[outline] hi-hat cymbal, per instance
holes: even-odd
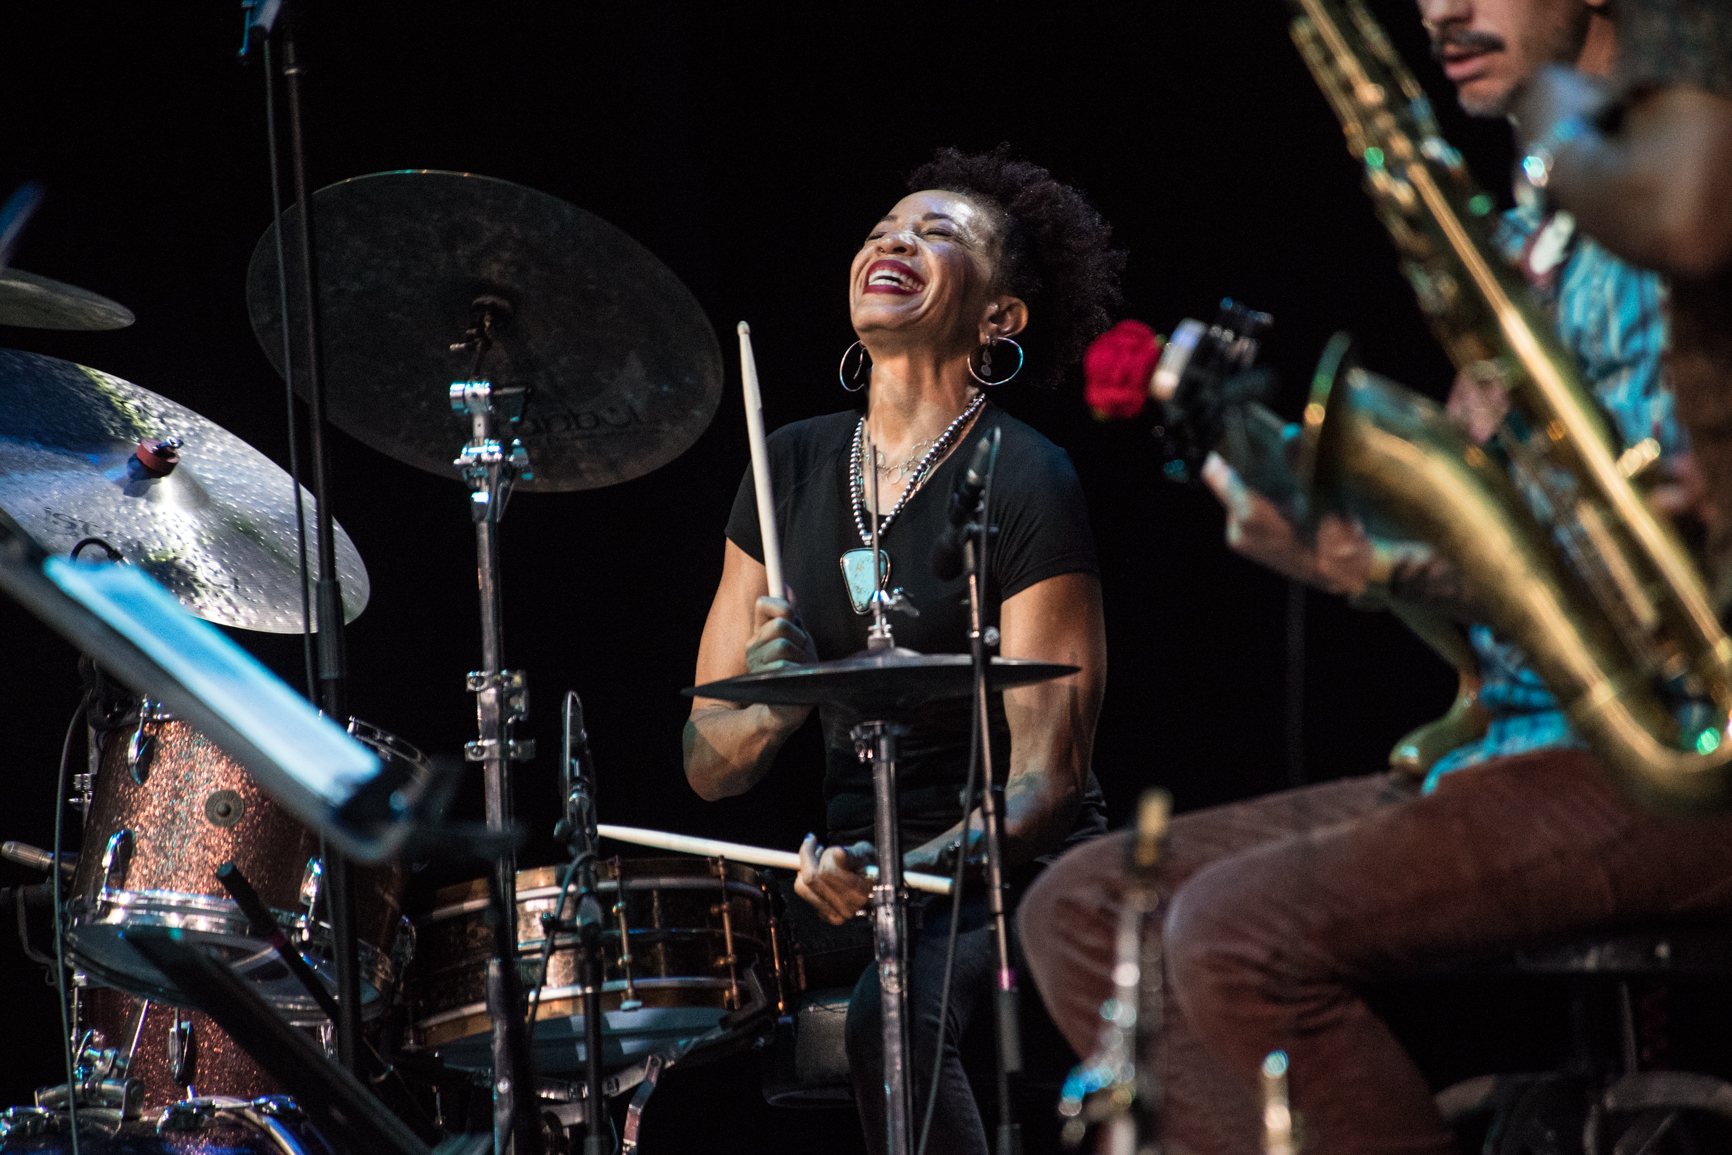
[[[300,632],[302,602],[292,478],[263,454],[214,423],[175,402],[106,373],[55,358],[12,350],[0,350],[0,507],[46,550],[63,555],[88,536],[102,539],[176,595],[193,614],[224,625],[275,633]],[[346,619],[357,617],[369,599],[368,576],[352,540],[338,527],[335,544]],[[178,463],[164,476],[153,476],[138,458],[140,443],[179,438]],[[309,552],[315,540],[314,498],[301,490]],[[166,454],[158,454],[155,469],[166,468]]]
[[[441,475],[458,477],[453,463],[469,429],[449,408],[448,386],[470,377],[474,352],[452,349],[474,322],[477,299],[495,300],[496,339],[478,371],[497,388],[531,388],[528,412],[516,432],[528,449],[534,477],[517,488],[563,492],[611,485],[648,473],[682,453],[707,427],[720,400],[722,368],[715,332],[691,293],[654,255],[610,224],[553,196],[505,181],[460,172],[406,171],[361,176],[320,189],[313,197],[327,415],[334,424],[392,458]],[[279,373],[284,371],[276,231],[273,226],[255,248],[248,274],[247,303],[256,336]],[[302,289],[297,258],[289,256],[289,304],[296,389],[305,397]],[[299,209],[291,208],[281,219],[286,254],[299,251]]]
[[[935,700],[968,697],[974,690],[973,658],[965,654],[924,654],[897,648],[730,678],[682,690],[686,696],[772,705],[831,705],[845,708],[862,717],[889,718]],[[1031,660],[993,657],[988,669],[988,690],[997,691],[1075,674],[1079,667]]]
[[[0,325],[63,330],[113,330],[134,324],[134,315],[124,306],[90,291],[14,268],[0,269]]]

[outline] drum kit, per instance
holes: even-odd
[[[339,1150],[363,1144],[314,1118],[201,1008],[205,993],[128,936],[160,927],[198,948],[331,1055],[343,966],[352,965],[380,1097],[425,1140],[468,1131],[490,1116],[501,1148],[507,1141],[506,1028],[528,1034],[543,1143],[559,1151],[596,1101],[635,1090],[623,1144],[635,1147],[637,1120],[661,1071],[788,1038],[812,985],[848,985],[872,957],[900,974],[905,887],[949,891],[949,878],[903,875],[894,848],[897,720],[918,703],[976,693],[974,662],[889,648],[834,662],[695,688],[707,698],[846,705],[878,764],[880,845],[888,849],[873,906],[877,935],[843,950],[763,866],[789,866],[791,854],[598,824],[569,730],[561,786],[574,867],[520,870],[507,852],[490,877],[439,891],[431,914],[413,925],[403,914],[404,873],[394,864],[351,870],[353,962],[345,962],[329,859],[319,840],[204,733],[90,667],[88,768],[71,781],[83,824],[78,853],[59,859],[66,899],[55,918],[74,975],[72,1080],[0,1115],[0,1152],[63,1150],[71,1129],[133,1149]],[[658,259],[608,223],[545,193],[474,174],[412,170],[352,178],[314,193],[316,294],[292,260],[301,225],[293,208],[258,242],[247,277],[248,314],[267,357],[303,396],[322,388],[325,418],[373,449],[469,486],[480,579],[483,669],[468,675],[482,732],[464,756],[484,767],[488,826],[506,831],[513,811],[508,765],[534,752],[512,732],[528,710],[525,674],[506,668],[500,616],[499,527],[512,491],[563,492],[611,485],[648,473],[684,451],[706,428],[720,402],[722,367],[714,333],[697,302]],[[134,565],[173,593],[193,615],[247,631],[324,631],[306,562],[316,499],[261,453],[188,408],[109,374],[35,353],[0,350],[0,507],[49,553]],[[97,330],[131,323],[127,309],[87,291],[15,270],[0,270],[0,324]],[[353,541],[331,522],[330,554],[345,623],[367,606],[367,572]],[[885,1010],[892,1126],[909,1136],[905,1028],[894,997]],[[349,732],[411,777],[432,774],[428,756],[389,732],[352,718]],[[322,382],[284,335],[305,323],[311,299],[322,331]],[[1063,675],[1070,667],[991,660],[993,689]],[[601,835],[692,855],[603,859]],[[50,870],[53,854],[7,842],[6,857]],[[510,960],[497,957],[493,912],[508,910]],[[529,995],[515,1006],[502,975],[508,963]],[[794,1068],[837,1070],[838,1058],[797,1057]],[[586,1149],[606,1150],[590,1127]]]

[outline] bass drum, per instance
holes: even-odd
[[[234,862],[318,972],[335,988],[329,926],[323,911],[318,837],[261,790],[250,774],[186,722],[146,706],[131,731],[110,731],[93,785],[74,882],[68,939],[76,964],[100,983],[168,1003],[189,1002],[121,937],[130,927],[174,927],[224,961],[292,1022],[309,1025],[325,1018],[316,1004],[225,892],[213,873],[222,863]],[[378,1013],[397,976],[399,959],[392,957],[401,931],[402,869],[395,864],[354,870],[364,1017]],[[425,775],[430,765],[419,751],[384,731],[355,720],[348,729],[384,759],[402,764],[413,774]]]
[[[610,925],[603,935],[604,1063],[615,1067],[661,1049],[709,1036],[719,1043],[729,1036],[718,1027],[731,1012],[740,1023],[772,1020],[782,1002],[782,957],[766,882],[759,871],[733,861],[684,857],[603,861],[598,866],[598,891]],[[486,879],[440,889],[432,915],[417,924],[417,957],[406,981],[413,1043],[436,1053],[447,1066],[477,1070],[491,1065],[491,1028],[486,1005],[486,969],[491,950]],[[556,1074],[577,1071],[584,1061],[581,977],[575,935],[558,936],[535,1014],[534,1059],[538,1072]],[[565,868],[545,867],[517,873],[518,943],[525,991],[532,999],[547,943],[540,916],[554,914]],[[575,886],[564,907],[567,921],[575,917]]]

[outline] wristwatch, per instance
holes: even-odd
[[[1542,202],[1558,150],[1590,132],[1593,126],[1583,116],[1575,115],[1553,124],[1550,129],[1531,145],[1519,163],[1522,187],[1518,187],[1518,199]],[[1520,196],[1524,192],[1528,193],[1527,197]]]

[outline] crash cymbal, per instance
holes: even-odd
[[[113,330],[134,324],[134,315],[122,305],[92,292],[14,268],[0,270],[0,325],[63,330]]]
[[[0,349],[0,507],[48,552],[65,555],[83,538],[99,537],[179,597],[191,612],[214,623],[284,634],[301,630],[301,599],[293,484],[287,473],[238,437],[173,401],[111,375],[52,357]],[[369,601],[368,574],[350,538],[338,528],[335,542],[346,617],[352,621]],[[302,489],[309,551],[314,540],[314,498]],[[165,437],[183,442],[175,451],[150,449]]]
[[[394,459],[456,479],[453,461],[468,435],[468,423],[451,412],[447,390],[452,381],[469,379],[475,353],[451,348],[475,322],[477,299],[495,300],[496,340],[478,372],[498,389],[527,386],[533,394],[517,433],[528,450],[534,477],[518,489],[568,491],[613,485],[647,473],[682,453],[707,427],[719,402],[722,372],[716,334],[693,296],[655,256],[606,221],[554,197],[503,180],[452,172],[406,171],[359,176],[319,190],[313,197],[327,413],[333,424]],[[284,370],[275,227],[259,241],[248,271],[247,302],[255,333],[279,374]],[[298,341],[304,321],[297,259],[289,257],[291,330]],[[281,220],[286,253],[298,250],[298,209],[291,208]],[[292,346],[297,390],[306,396],[301,342]]]
[[[933,700],[968,697],[974,690],[972,657],[965,654],[924,654],[898,648],[726,679],[682,690],[686,696],[775,705],[830,705],[843,707],[862,717],[891,717]],[[988,670],[988,690],[996,691],[1074,674],[1079,667],[1030,660],[993,657]]]

